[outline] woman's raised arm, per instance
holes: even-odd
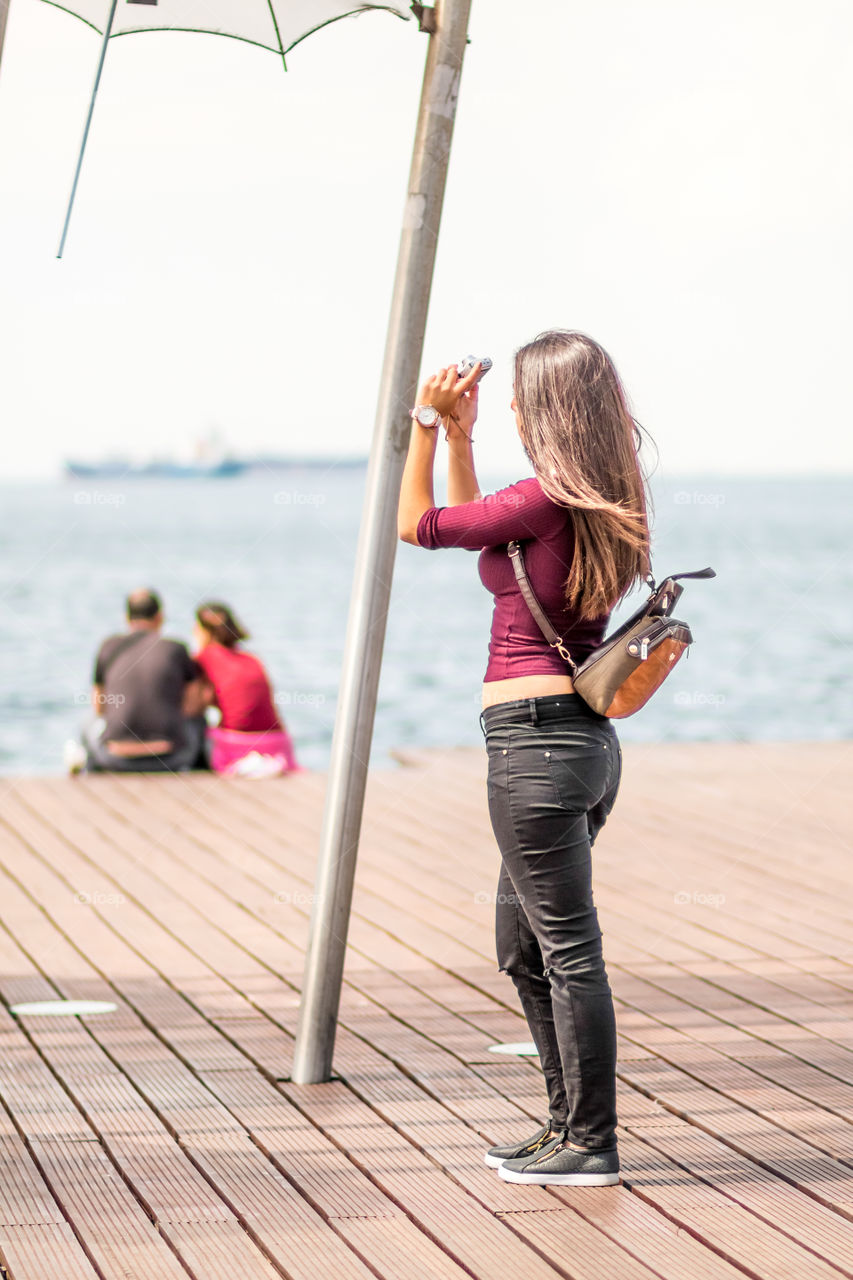
[[[398,535],[402,540],[418,546],[417,527],[424,512],[435,506],[433,479],[434,459],[436,444],[436,427],[425,428],[413,418],[409,449],[402,479],[398,509]],[[418,405],[433,405],[444,419],[461,410],[464,417],[466,411],[459,403],[474,384],[480,368],[479,363],[461,380],[455,365],[441,370],[423,384],[419,392]],[[476,394],[473,402],[476,410]]]
[[[424,512],[434,506],[433,468],[436,445],[436,432],[434,428],[425,428],[413,419],[408,453],[402,478],[398,509],[398,534],[401,540],[418,546],[417,527]]]

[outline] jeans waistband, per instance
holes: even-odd
[[[594,711],[578,693],[568,693],[526,698],[496,704],[482,710],[479,719],[484,736],[489,729],[497,726],[524,723],[533,724],[553,722],[575,717],[585,717],[602,723],[608,719]]]

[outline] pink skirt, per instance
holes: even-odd
[[[208,755],[211,769],[218,774],[237,776],[266,777],[305,771],[297,762],[291,737],[286,730],[263,732],[249,732],[230,730],[208,725],[207,732]]]

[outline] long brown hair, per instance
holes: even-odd
[[[593,618],[609,611],[639,580],[649,575],[649,497],[646,476],[638,456],[642,431],[631,415],[622,383],[607,352],[586,334],[555,329],[541,334],[516,352],[514,392],[521,421],[521,440],[544,492],[556,503],[571,509],[575,538],[574,554],[565,587],[567,602],[584,618]]]

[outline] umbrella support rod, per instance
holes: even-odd
[[[2,57],[10,0],[0,0],[0,61],[2,61]]]
[[[291,1079],[298,1083],[318,1083],[330,1079],[361,821],[397,538],[397,507],[420,365],[471,0],[439,0],[435,33],[430,34],[391,306],[352,589],[339,694],[326,792],[309,941]]]
[[[111,34],[114,17],[117,4],[117,0],[111,0],[111,6],[102,44],[100,55],[91,97],[68,206],[57,257],[62,257],[74,203],[92,118],[108,44]]]

